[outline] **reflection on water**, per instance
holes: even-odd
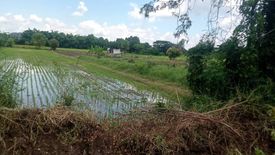
[[[21,107],[37,107],[41,108],[45,107],[49,107],[58,102],[62,101],[62,96],[66,95],[74,97],[73,103],[81,110],[90,109],[101,115],[113,115],[117,113],[121,113],[126,112],[135,108],[158,102],[167,102],[165,98],[161,97],[158,93],[142,90],[142,91],[127,83],[117,80],[111,79],[104,77],[98,77],[79,70],[69,70],[58,66],[50,67],[36,66],[25,62],[21,59],[14,60],[4,60],[0,62],[1,67],[5,71],[12,71],[13,75],[16,76],[17,86],[17,90],[20,88],[14,95]],[[3,75],[6,72],[2,72]]]

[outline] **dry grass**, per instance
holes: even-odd
[[[181,111],[172,111],[158,112],[153,110],[135,113],[111,120],[105,120],[97,121],[96,117],[90,113],[86,112],[79,113],[63,107],[57,107],[45,110],[31,109],[18,110],[4,109],[0,109],[0,153],[7,154],[109,154],[228,154],[234,152],[241,152],[244,154],[252,154],[255,147],[261,148],[268,153],[272,153],[272,145],[274,146],[270,139],[270,134],[268,128],[272,128],[269,118],[261,112],[257,111],[249,106],[240,105],[211,113],[200,113]]]

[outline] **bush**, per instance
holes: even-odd
[[[6,47],[13,47],[15,43],[15,42],[13,38],[9,38],[6,43]]]
[[[92,53],[96,55],[97,57],[98,58],[99,58],[105,55],[104,52],[104,48],[97,46],[91,46],[91,47],[88,52],[89,54],[93,54]]]
[[[227,77],[227,73],[225,69],[224,61],[224,56],[223,54],[218,52],[214,52],[204,58],[203,65],[204,68],[200,76],[201,76],[202,83],[201,85],[201,89],[200,91],[204,94],[220,99],[226,99],[231,96],[230,91],[228,85],[229,85]]]
[[[49,45],[52,51],[53,49],[55,51],[58,46],[59,48],[59,44],[58,40],[54,39],[50,39],[52,40],[49,40]]]
[[[2,70],[2,73],[5,73],[1,76],[0,81],[0,107],[2,107],[15,108],[17,104],[16,105],[16,100],[15,100],[13,95],[16,91],[16,90],[15,86],[17,85],[16,83],[15,76],[10,72],[6,72]]]
[[[204,56],[210,53],[214,50],[214,45],[213,43],[209,41],[203,42],[201,41],[198,45],[188,50],[188,62],[189,60],[188,73],[187,78],[189,86],[194,93],[202,93],[205,88],[203,85],[204,85],[204,78],[202,74],[203,74],[204,70]]]
[[[174,60],[175,59],[181,55],[181,50],[180,49],[175,47],[172,47],[168,49],[166,53],[166,54],[169,58],[170,60]]]

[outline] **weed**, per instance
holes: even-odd
[[[256,147],[255,150],[255,155],[266,155],[260,148]]]
[[[68,106],[72,106],[74,100],[75,100],[74,96],[70,95],[68,95],[64,94],[63,96],[62,94],[63,103],[62,101],[63,105]]]
[[[166,104],[163,102],[157,102],[156,105],[156,110],[160,112],[164,111],[168,108],[166,108]]]
[[[16,101],[14,97],[14,94],[16,90],[16,78],[12,72],[13,71],[4,71],[1,66],[1,71],[0,71],[2,74],[0,78],[0,106],[11,108],[15,108],[17,104],[16,105]]]

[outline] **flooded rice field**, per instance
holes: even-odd
[[[135,87],[127,83],[117,80],[104,77],[100,77],[75,69],[64,68],[60,66],[56,65],[49,67],[50,66],[34,65],[28,63],[21,59],[16,59],[12,60],[1,60],[0,65],[2,70],[0,76],[2,77],[6,74],[14,78],[13,91],[13,95],[19,107],[30,107],[47,108],[59,103],[64,103],[70,105],[76,105],[77,109],[84,110],[88,109],[94,111],[98,114],[106,116],[127,112],[133,109],[146,106],[158,102],[166,102],[168,101],[157,93],[144,90],[139,90]]]

